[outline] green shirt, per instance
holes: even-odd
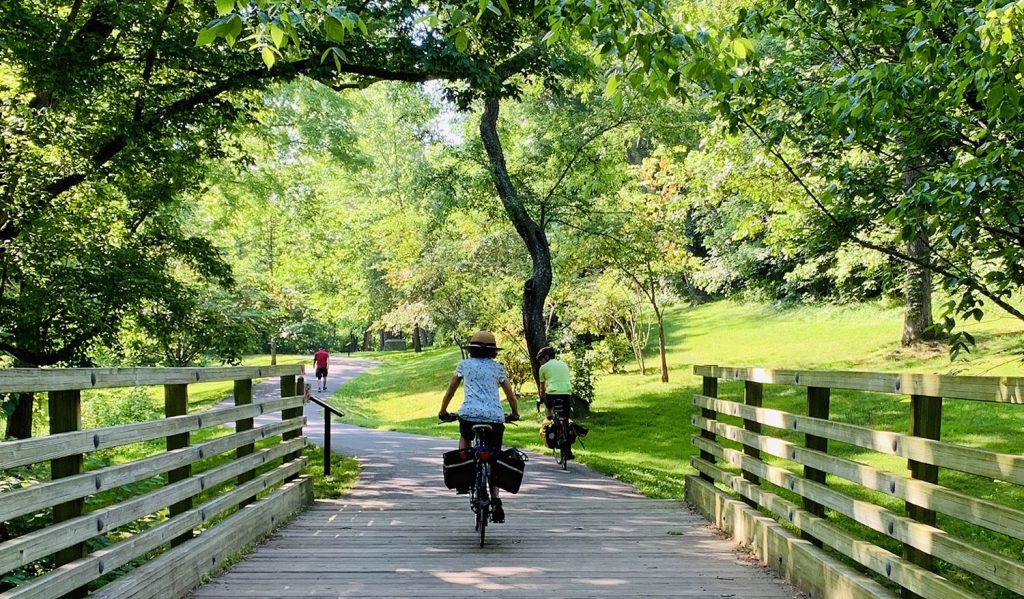
[[[539,368],[540,381],[546,384],[546,393],[551,394],[570,394],[572,390],[571,378],[570,371],[566,363],[557,359],[551,359]]]

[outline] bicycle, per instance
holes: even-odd
[[[491,500],[492,475],[491,471],[492,449],[487,443],[488,434],[492,429],[491,425],[480,423],[473,426],[474,436],[473,445],[471,449],[474,457],[474,474],[473,483],[470,488],[470,502],[471,508],[475,515],[475,531],[479,533],[479,546],[483,547],[485,542],[486,526],[492,515],[493,502]],[[448,414],[448,418],[439,418],[443,422],[451,422],[458,419],[457,414]],[[510,414],[505,414],[505,422],[510,423],[519,420]]]
[[[568,404],[560,401],[557,401],[552,403],[552,415],[551,419],[555,434],[555,445],[553,449],[555,453],[557,462],[563,470],[567,470],[568,461],[574,459],[572,450],[572,446],[575,441],[573,426],[569,416],[570,408]]]

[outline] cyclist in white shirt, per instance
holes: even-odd
[[[443,398],[438,416],[443,421],[449,416],[447,409],[459,386],[464,383],[464,399],[458,411],[460,427],[459,448],[470,448],[474,437],[473,426],[477,424],[487,424],[492,427],[486,441],[496,453],[500,450],[503,437],[505,417],[499,394],[499,388],[503,390],[511,408],[510,421],[518,420],[519,416],[515,393],[502,365],[495,360],[498,350],[494,335],[487,331],[480,331],[473,335],[466,349],[470,356],[458,364]],[[498,494],[498,489],[493,487],[493,496],[495,501],[492,517],[495,522],[503,522],[504,514]]]

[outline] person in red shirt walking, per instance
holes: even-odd
[[[324,346],[320,346],[318,351],[314,355],[315,374],[318,382],[318,391],[325,391],[328,373],[329,355]]]

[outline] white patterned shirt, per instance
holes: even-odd
[[[507,378],[504,366],[495,360],[483,358],[470,358],[462,360],[456,367],[455,374],[463,379],[464,391],[464,400],[457,414],[463,419],[478,422],[504,422],[504,411],[501,404],[499,393],[499,387]]]

